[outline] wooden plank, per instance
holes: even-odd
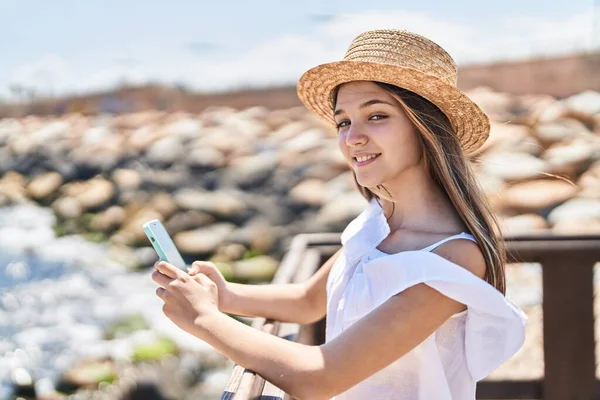
[[[551,252],[546,256],[542,257],[543,273],[542,277],[544,298],[543,305],[543,327],[545,370],[544,389],[544,400],[585,399],[593,399],[596,393],[594,320],[593,301],[593,266],[595,261],[587,253],[567,252],[558,253]]]
[[[543,384],[543,380],[514,381],[492,380],[484,380],[477,383],[476,399],[496,400],[515,399],[513,400],[530,399],[542,399]]]

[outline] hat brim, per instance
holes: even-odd
[[[299,80],[297,87],[298,96],[305,106],[330,123],[335,125],[331,101],[331,94],[335,87],[343,83],[354,81],[377,81],[394,85],[416,93],[428,100],[439,108],[448,118],[466,154],[476,151],[489,137],[490,125],[488,117],[468,96],[454,86],[450,85],[435,77],[410,68],[392,66],[374,62],[352,61],[338,61],[317,66],[305,72]]]

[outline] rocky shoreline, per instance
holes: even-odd
[[[199,114],[147,111],[133,114],[85,116],[80,114],[0,120],[0,231],[4,270],[0,275],[0,332],[8,339],[0,341],[0,398],[17,388],[35,385],[35,376],[43,376],[38,392],[57,385],[68,370],[85,370],[80,361],[90,358],[99,362],[89,369],[106,379],[100,387],[124,397],[124,391],[108,381],[114,372],[120,377],[140,345],[159,343],[148,352],[164,356],[145,371],[183,364],[179,371],[203,371],[197,382],[213,381],[217,387],[227,377],[217,371],[228,364],[189,338],[181,338],[160,315],[147,269],[157,259],[142,230],[142,223],[155,218],[162,219],[187,261],[206,258],[216,262],[230,281],[269,282],[290,240],[298,233],[340,231],[364,208],[366,201],[359,195],[332,131],[302,108],[273,110],[257,107],[241,110],[221,107],[208,109]],[[492,118],[492,137],[473,158],[473,166],[487,195],[500,218],[504,235],[551,234],[600,234],[600,93],[586,92],[561,100],[542,95],[513,96],[481,87],[468,93]],[[183,384],[170,392],[178,399],[199,388]],[[133,324],[134,328],[111,337],[107,332],[120,324]],[[521,299],[526,304],[536,304],[537,299]],[[127,305],[117,310],[109,304]]]

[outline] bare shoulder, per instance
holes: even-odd
[[[434,252],[438,255],[466,269],[477,276],[483,279],[486,272],[486,263],[482,251],[476,243],[467,239],[460,239],[458,240],[451,240],[438,247]]]

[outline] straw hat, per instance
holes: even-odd
[[[489,135],[490,126],[488,118],[479,107],[457,88],[457,67],[450,55],[438,45],[425,37],[402,30],[376,30],[363,33],[354,39],[345,55],[344,60],[320,65],[309,70],[302,75],[297,86],[298,96],[305,106],[329,122],[335,125],[333,114],[332,93],[336,86],[347,82],[360,80],[384,82],[409,90],[425,98],[438,107],[448,118],[464,150],[468,153],[473,152],[483,144]]]

